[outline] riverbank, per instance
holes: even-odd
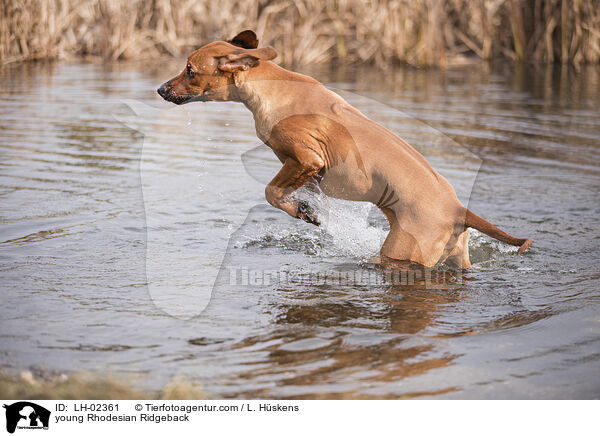
[[[84,373],[70,374],[51,372],[41,369],[32,371],[26,370],[14,375],[10,375],[4,371],[0,370],[0,398],[8,400],[16,399],[49,400],[74,400],[78,399],[93,400],[149,399],[172,400],[196,400],[209,399],[203,391],[177,379],[166,385],[158,392],[143,392],[134,388],[121,377]]]

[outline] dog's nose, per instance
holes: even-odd
[[[166,90],[165,84],[163,84],[157,89],[157,93],[164,99],[166,98],[167,91]]]

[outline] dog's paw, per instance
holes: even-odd
[[[320,221],[319,221],[313,208],[305,201],[299,201],[297,208],[297,213],[296,217],[316,226],[320,226]]]

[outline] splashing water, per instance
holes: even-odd
[[[348,256],[365,259],[369,258],[377,254],[387,234],[386,228],[372,225],[369,221],[374,205],[364,202],[354,202],[332,198],[326,195],[322,191],[312,192],[307,189],[300,189],[297,195],[298,199],[308,201],[316,211],[321,223],[321,230],[331,238],[332,244],[324,244],[322,256]]]

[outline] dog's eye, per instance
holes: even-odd
[[[192,70],[191,65],[188,64],[187,67],[186,71],[188,76],[191,78],[193,78],[196,73]]]

